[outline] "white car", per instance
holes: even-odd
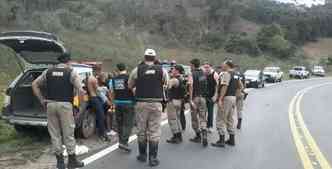
[[[292,78],[306,79],[310,77],[310,72],[305,68],[307,67],[301,66],[297,66],[293,68],[294,69],[289,70],[289,77]]]
[[[260,88],[264,88],[265,84],[264,85],[264,80],[265,82],[263,72],[260,70],[247,70],[244,74],[246,82],[246,86],[249,87]]]
[[[265,67],[263,71],[264,76],[266,81],[275,83],[276,82],[281,82],[283,77],[283,73],[280,68],[281,67]]]
[[[325,71],[323,67],[321,66],[314,66],[312,70],[312,74],[316,76],[319,76],[324,77],[325,75]]]

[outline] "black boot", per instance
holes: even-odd
[[[210,144],[215,147],[225,147],[225,136],[224,135],[220,135],[220,136],[219,140],[215,143]]]
[[[71,169],[80,168],[84,167],[84,163],[80,161],[78,161],[76,155],[74,154],[70,155],[68,157],[68,169]]]
[[[129,153],[131,152],[131,148],[129,147],[128,143],[122,144],[124,143],[119,143],[119,149],[123,150]]]
[[[230,136],[229,140],[226,141],[226,145],[227,144],[231,146],[235,146],[235,135],[234,134],[230,134]]]
[[[178,134],[177,132],[177,136],[180,142],[182,142],[183,141],[182,134],[180,131]]]
[[[150,141],[149,144],[149,164],[151,167],[158,166],[160,162],[157,157],[158,153],[158,144],[159,144],[158,142],[154,142]]]
[[[65,169],[66,168],[65,165],[64,159],[63,155],[56,155],[57,164],[56,165],[57,169]]]
[[[203,130],[202,131],[202,144],[205,148],[208,144],[207,135],[207,130],[205,129]]]
[[[168,143],[174,144],[178,144],[182,142],[182,137],[181,133],[175,133],[177,134],[173,134],[173,137],[165,141]]]
[[[201,143],[201,134],[198,132],[197,132],[195,137],[190,139],[191,142],[197,143]]]
[[[242,118],[239,118],[238,121],[237,125],[237,129],[241,129],[242,123]]]
[[[137,157],[137,160],[141,162],[146,162],[147,160],[147,154],[146,150],[147,148],[147,144],[144,140],[144,142],[138,142],[138,146],[139,154]]]

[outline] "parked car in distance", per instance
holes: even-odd
[[[317,76],[319,76],[324,77],[326,73],[325,72],[324,68],[321,66],[314,66],[312,70],[312,75]]]
[[[280,68],[281,67],[265,67],[263,71],[264,76],[266,81],[269,82],[275,83],[277,82],[281,82],[283,77],[283,73]]]
[[[40,127],[47,127],[47,115],[45,110],[39,101],[34,95],[32,89],[32,82],[38,77],[48,68],[58,63],[57,57],[66,51],[66,49],[60,41],[52,34],[41,32],[24,31],[22,32],[8,32],[0,34],[0,44],[10,48],[17,54],[18,63],[21,63],[22,72],[10,84],[5,93],[5,98],[2,110],[2,118],[6,120],[9,123],[13,125],[18,132],[26,132],[27,127],[35,126]],[[84,97],[84,101],[80,103],[73,100],[74,110],[73,114],[75,119],[77,134],[85,138],[89,137],[94,133],[96,125],[95,113],[91,112],[88,105],[88,98]],[[77,71],[83,81],[88,76],[93,73],[92,67],[84,64],[72,64],[73,70]]]
[[[261,70],[247,70],[247,72],[246,70],[244,74],[246,81],[246,86],[248,87],[261,88],[259,87],[263,88],[265,86],[264,81],[265,81],[263,73]]]
[[[289,69],[289,77],[292,78],[306,79],[310,77],[310,72],[305,68],[307,67],[301,66],[297,66],[293,67],[290,71]]]

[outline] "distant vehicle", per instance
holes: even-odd
[[[297,67],[293,67],[293,69],[289,70],[289,77],[292,78],[306,79],[310,77],[310,72],[305,68],[307,67],[301,66],[295,66]]]
[[[41,32],[32,32],[26,31],[24,32],[8,32],[0,34],[0,44],[8,47],[12,49],[16,52],[18,61],[20,64],[23,72],[15,78],[6,90],[4,104],[2,110],[2,118],[6,120],[9,123],[13,125],[18,132],[25,132],[28,126],[47,127],[47,115],[39,101],[33,94],[32,89],[32,82],[48,68],[58,63],[57,58],[60,54],[66,52],[66,50],[62,43],[52,34]],[[85,138],[89,137],[94,133],[96,125],[95,115],[88,107],[88,98],[84,97],[85,101],[80,103],[77,99],[73,99],[74,110],[73,114],[75,118],[76,128],[76,133]],[[73,69],[77,71],[82,81],[88,76],[93,73],[92,67],[84,64],[72,64]]]
[[[280,68],[281,67],[265,67],[263,71],[264,77],[265,75],[265,79],[267,82],[271,82],[273,83],[277,82],[281,82],[283,77],[283,73]]]
[[[265,81],[263,73],[261,70],[248,70],[244,73],[246,81],[246,86],[248,87],[261,88],[259,87],[264,88],[265,84],[264,84],[265,82],[263,81]]]
[[[321,66],[314,66],[312,70],[312,75],[324,77],[326,73],[325,72],[324,68]]]

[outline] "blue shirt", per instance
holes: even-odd
[[[113,103],[116,105],[132,105],[136,103],[132,100],[115,100],[117,99],[113,100]],[[114,94],[113,85],[113,80],[112,79],[110,80],[108,86],[109,84],[109,88]]]

